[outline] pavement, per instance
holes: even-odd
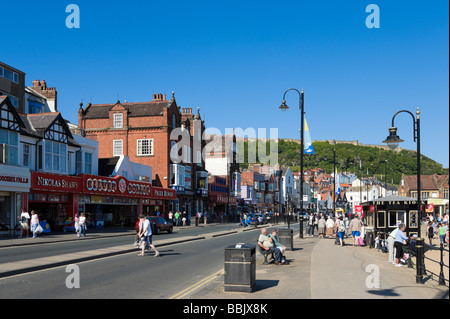
[[[263,257],[256,248],[256,283],[252,293],[224,292],[224,271],[213,274],[174,297],[173,299],[342,299],[449,299],[448,281],[445,286],[439,286],[437,277],[428,273],[423,284],[416,284],[416,270],[408,267],[397,267],[387,262],[388,256],[376,250],[365,247],[352,247],[350,238],[346,239],[346,246],[334,245],[334,239],[311,237],[305,234],[303,239],[298,237],[298,224],[293,224],[294,233],[293,250],[286,251],[287,265],[263,264]],[[69,254],[8,263],[0,263],[0,278],[10,275],[92,259],[135,251],[136,248],[126,245]],[[74,233],[45,234],[37,238],[0,238],[0,248],[27,245],[37,245],[65,241],[75,241]],[[176,243],[226,235],[240,231],[247,231],[255,228],[236,228],[232,230],[209,233],[204,235],[177,237],[166,237],[162,239],[154,239],[155,246],[160,247]],[[106,230],[89,232],[88,239],[116,236],[128,236],[135,234],[134,230]],[[427,269],[434,264],[427,259],[440,261],[439,250],[428,250],[425,261]],[[447,248],[444,272],[448,280],[448,249]],[[433,273],[439,274],[439,264]],[[214,227],[214,224],[208,225],[199,227]],[[181,229],[195,226],[177,227]]]

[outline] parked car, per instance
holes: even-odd
[[[273,213],[270,213],[268,212],[264,214],[265,220],[266,218],[267,223],[271,222],[273,218]]]
[[[164,218],[159,216],[150,216],[152,217],[148,217],[152,226],[152,233],[158,235],[159,235],[161,231],[167,231],[168,233],[172,233],[173,231],[173,225]]]
[[[267,224],[268,222],[268,221],[263,214],[256,214],[256,216],[258,220],[258,224]]]
[[[258,223],[255,213],[247,213],[247,220],[250,225],[255,225],[255,223],[258,224]]]

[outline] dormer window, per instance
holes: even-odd
[[[123,114],[121,113],[115,113],[114,116],[114,128],[123,128]]]

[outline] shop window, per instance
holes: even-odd
[[[409,214],[409,227],[412,228],[417,228],[418,226],[418,212],[416,211],[410,211]]]
[[[378,228],[385,228],[386,226],[386,212],[384,211],[379,211],[378,210],[377,215]]]
[[[406,212],[404,211],[389,211],[388,215],[389,225],[387,226],[392,227],[396,227],[401,223],[405,223],[406,225]]]

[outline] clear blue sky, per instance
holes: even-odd
[[[421,111],[421,153],[449,167],[449,6],[447,0],[419,1],[356,0],[336,1],[233,1],[109,1],[62,0],[56,1],[8,1],[2,4],[2,45],[0,49],[0,60],[25,72],[28,86],[35,79],[45,79],[48,85],[57,87],[59,109],[65,118],[77,124],[78,102],[111,103],[116,101],[118,94],[121,101],[144,101],[152,99],[152,94],[161,92],[169,97],[174,90],[178,104],[184,107],[200,108],[208,127],[215,127],[224,132],[226,128],[279,128],[279,137],[299,138],[298,96],[291,92],[287,97],[287,104],[293,107],[285,113],[278,110],[284,91],[292,87],[305,90],[305,110],[312,139],[358,140],[365,144],[379,144],[387,137],[392,117],[398,110],[407,109],[414,113],[418,106]],[[396,118],[399,136],[405,140],[402,147],[415,150],[411,117],[405,113]],[[66,6],[71,3],[77,4],[81,12],[81,29],[66,29]],[[366,28],[366,6],[373,3],[380,7],[380,29]]]

